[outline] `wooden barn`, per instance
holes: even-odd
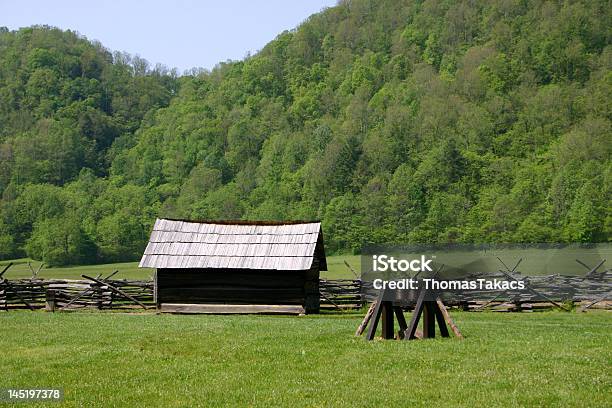
[[[319,273],[327,267],[320,222],[248,222],[198,221],[157,219],[139,266],[145,268],[156,268],[155,281],[155,301],[160,312],[187,313],[317,313],[319,309]]]

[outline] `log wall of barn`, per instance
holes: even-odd
[[[305,271],[249,270],[241,269],[158,269],[156,276],[156,301],[158,305],[162,303],[211,304],[257,304],[280,305],[303,305],[307,313],[315,313],[319,311],[319,294],[318,289],[319,273],[314,264],[312,269]]]

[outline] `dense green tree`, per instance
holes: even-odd
[[[57,266],[87,262],[96,259],[96,249],[94,244],[84,232],[81,228],[79,220],[64,214],[61,218],[48,218],[36,223],[31,236],[27,241],[26,250],[27,255],[35,259],[41,260],[50,266]]]
[[[4,258],[8,258],[15,254],[16,250],[15,245],[15,240],[13,235],[4,222],[4,221],[0,220],[0,259]]]
[[[221,63],[211,71],[195,69],[181,77],[161,66],[151,67],[144,59],[110,51],[72,32],[45,27],[0,31],[0,257],[29,255],[56,259],[51,262],[81,262],[79,250],[96,260],[135,259],[142,250],[155,216],[219,219],[322,219],[328,251],[358,251],[362,244],[388,242],[469,242],[612,241],[612,109],[609,96],[612,92],[612,11],[607,1],[485,1],[347,0],[312,16],[294,30],[283,32],[256,54],[241,61]],[[63,219],[69,220],[54,235],[51,230]]]

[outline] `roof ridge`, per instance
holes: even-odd
[[[321,223],[321,220],[289,220],[285,221],[263,220],[207,220],[189,219],[173,218],[161,217],[157,220],[179,221],[184,222],[203,224],[233,225],[261,225],[265,226],[268,225],[272,226],[285,225],[293,225],[308,224]]]

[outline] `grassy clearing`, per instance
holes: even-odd
[[[346,260],[358,275],[361,270],[361,260],[359,255],[338,255],[336,256],[328,256],[327,261],[328,271],[321,272],[321,277],[329,279],[354,279],[355,275],[348,269],[344,263]]]
[[[115,277],[120,278],[147,279],[153,274],[154,270],[138,268],[138,262],[126,262],[124,263],[86,265],[63,267],[43,268],[38,275],[41,278],[54,278],[81,279],[82,274],[96,275],[100,273],[104,275],[108,275],[114,271],[119,269],[120,273]],[[29,278],[32,274],[27,264],[30,259],[21,259],[12,261],[4,261],[0,262],[0,266],[14,261],[14,265],[5,273],[4,277],[8,279]],[[32,268],[37,271],[40,261],[31,261]]]
[[[123,263],[73,266],[71,267],[43,268],[39,274],[40,278],[59,278],[80,279],[82,274],[96,275],[100,273],[104,275],[107,275],[118,269],[120,273],[116,275],[117,278],[146,279],[150,278],[154,274],[154,269],[146,269],[138,268],[138,262],[127,262]],[[349,278],[355,277],[344,264],[345,259],[359,274],[360,268],[360,257],[352,255],[342,255],[340,256],[331,256],[327,258],[328,266],[329,271],[322,272],[321,276],[328,279]],[[7,261],[0,261],[0,267],[12,261],[14,264],[4,276],[8,279],[29,278],[32,274],[27,264],[30,260],[32,268],[36,270],[41,263],[38,261],[33,261],[26,258]]]
[[[352,336],[361,315],[325,315],[300,317],[244,316],[188,316],[141,314],[12,312],[1,314],[0,365],[4,374],[0,387],[63,387],[67,396],[63,406],[153,406],[176,407],[199,406],[409,406],[422,405],[467,406],[612,406],[612,322],[608,313],[571,314],[556,312],[525,314],[455,313],[454,317],[466,336],[466,340],[442,339],[408,342],[382,341],[368,342]]]

